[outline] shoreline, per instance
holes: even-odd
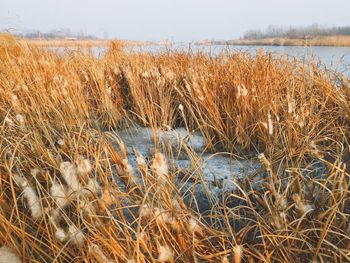
[[[205,41],[197,42],[198,45],[242,45],[249,46],[253,45],[260,46],[333,46],[346,47],[350,47],[350,36],[332,36],[328,37],[317,37],[309,39],[301,38],[296,39],[284,38],[266,38],[262,39],[236,40],[229,40],[209,41]]]

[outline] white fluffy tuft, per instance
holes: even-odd
[[[0,248],[0,263],[20,263],[22,262],[20,258],[13,249],[12,249],[8,247],[4,246]]]

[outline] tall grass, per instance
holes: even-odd
[[[335,36],[315,36],[307,38],[296,38],[278,37],[272,38],[250,39],[235,40],[223,41],[219,41],[214,43],[222,44],[239,45],[263,45],[286,46],[336,46],[345,47],[350,46],[350,36],[346,35],[339,35]]]
[[[11,247],[27,262],[200,262],[348,262],[350,258],[349,186],[350,90],[345,84],[337,87],[335,76],[315,63],[306,64],[296,60],[259,53],[255,56],[246,53],[222,54],[214,58],[205,54],[170,51],[156,54],[124,52],[115,42],[104,56],[98,58],[86,51],[58,54],[22,44],[0,45],[0,152],[2,160],[0,168],[0,245]],[[117,136],[118,130],[131,122],[153,127],[186,127],[191,131],[200,130],[210,151],[229,151],[239,158],[259,159],[263,167],[254,176],[235,181],[238,190],[223,195],[220,203],[213,206],[209,216],[202,215],[183,201],[183,197],[175,183],[179,171],[167,165],[167,159],[158,148],[152,156],[143,156],[136,152],[138,167],[131,167],[124,143]],[[195,168],[199,168],[194,156],[188,150]]]

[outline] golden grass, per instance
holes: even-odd
[[[106,47],[110,44],[111,40],[106,40],[98,39],[94,40],[90,39],[84,40],[74,39],[70,40],[64,39],[21,39],[20,42],[26,44],[28,43],[35,46],[42,47]],[[118,40],[113,40],[111,41],[117,42],[123,45],[128,46],[140,46],[153,45],[156,43],[145,41],[138,41]]]
[[[302,39],[296,38],[298,39],[282,38],[270,38],[246,40],[238,40],[222,41],[222,44],[239,45],[265,45],[288,46],[350,46],[350,36],[346,35],[341,35],[337,36],[313,37],[309,39]]]
[[[335,87],[335,76],[313,63],[307,64],[281,57],[275,58],[268,54],[259,53],[255,56],[244,53],[222,54],[215,58],[199,53],[166,52],[158,54],[138,53],[124,53],[118,43],[114,43],[103,57],[96,58],[91,53],[76,52],[63,55],[17,43],[15,49],[0,45],[0,152],[2,160],[0,167],[0,244],[14,248],[25,262],[133,262],[311,262],[350,262],[349,184],[350,90],[347,86]],[[255,176],[237,181],[238,190],[223,196],[220,204],[212,207],[211,215],[205,218],[186,205],[174,182],[178,171],[165,163],[164,157],[159,151],[146,158],[136,153],[141,181],[136,181],[126,153],[125,146],[113,131],[131,122],[154,127],[168,125],[172,127],[187,126],[189,130],[199,130],[204,136],[208,149],[215,151],[225,150],[244,158],[259,158],[263,168]],[[187,149],[196,169],[195,156]],[[318,167],[323,167],[322,175],[316,172]]]

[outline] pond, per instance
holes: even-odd
[[[156,53],[171,50],[179,51],[204,52],[212,56],[215,56],[219,54],[223,51],[233,53],[240,51],[249,52],[253,54],[261,50],[276,55],[286,55],[289,57],[295,57],[305,61],[313,60],[318,62],[322,65],[326,66],[328,70],[333,70],[343,74],[347,77],[350,77],[350,47],[308,46],[310,47],[300,46],[275,46],[233,45],[229,46],[225,45],[196,45],[188,43],[180,43],[169,46],[159,45],[140,46],[128,47],[126,51],[141,52],[149,52]],[[77,47],[50,47],[49,49],[62,53],[77,50]],[[92,47],[91,49],[94,55],[98,57],[102,55],[107,51],[108,47],[100,47]]]

